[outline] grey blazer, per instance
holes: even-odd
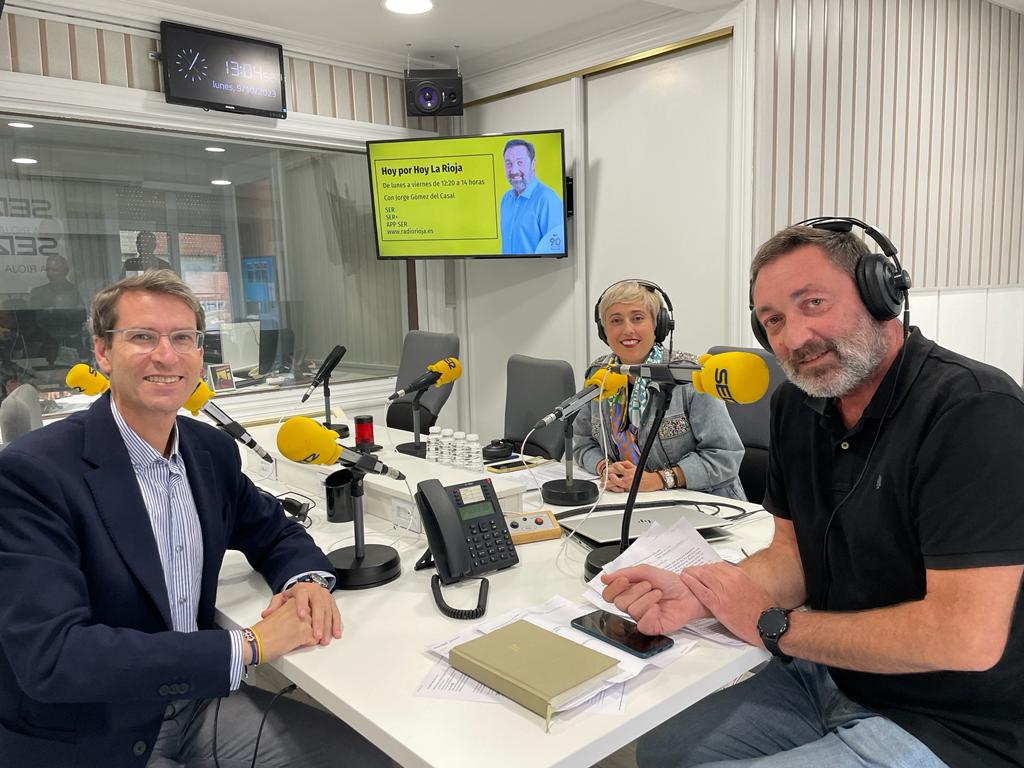
[[[738,474],[744,451],[744,447],[728,413],[725,403],[715,398],[697,393],[690,383],[676,387],[648,459],[647,471],[667,468],[676,464],[682,469],[688,488],[740,500],[746,499]],[[579,412],[574,423],[574,462],[588,472],[595,473],[597,465],[604,456],[601,442],[602,428],[598,407],[607,408],[606,404],[592,401]],[[652,404],[649,399],[638,435],[638,445],[642,446],[648,435],[654,417]],[[620,461],[618,449],[610,434],[606,434],[609,462]],[[588,374],[608,361],[606,356],[592,362]],[[692,355],[676,353],[672,359],[695,361]],[[608,431],[608,422],[605,416],[604,429]]]

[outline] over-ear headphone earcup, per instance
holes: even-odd
[[[903,305],[903,293],[897,286],[897,273],[893,263],[880,253],[863,256],[858,262],[856,269],[856,284],[863,302],[870,313],[876,320],[883,321],[897,317]]]
[[[666,309],[663,305],[659,310],[656,317],[654,333],[656,342],[660,344],[668,337],[669,332],[673,330],[674,321],[670,318]]]
[[[600,302],[607,290],[602,293],[594,307],[594,318],[597,328],[598,337],[602,342],[607,344],[607,336],[603,327],[603,324],[599,314],[599,310]]]
[[[766,331],[762,325],[758,320],[754,311],[750,311],[750,319],[751,329],[755,338],[764,349],[770,353],[774,354],[768,339]]]

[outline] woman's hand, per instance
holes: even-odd
[[[625,492],[629,490],[635,476],[636,466],[629,460],[609,464],[607,468],[607,490],[614,492]],[[660,490],[665,486],[658,472],[644,472],[641,480],[639,492],[647,492]]]

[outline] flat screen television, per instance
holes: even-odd
[[[366,142],[378,259],[472,257],[485,258],[538,257],[567,257],[564,131],[554,130],[493,135]]]
[[[216,110],[280,118],[286,118],[285,84],[282,46],[275,43],[164,21],[161,25],[161,47],[164,91],[166,102]]]

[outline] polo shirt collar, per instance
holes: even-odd
[[[897,389],[894,395],[889,417],[898,411],[909,392],[935,342],[925,338],[917,327],[911,326],[911,331],[904,343],[904,349],[898,354],[862,415],[862,419],[867,418],[879,420],[883,417],[895,384]],[[804,402],[807,406],[820,415],[825,416],[835,413],[835,398],[824,398],[805,395]],[[900,378],[896,382],[897,371]]]
[[[539,178],[535,175],[524,189],[522,193],[519,194],[519,197],[529,199],[533,193],[536,189],[539,183]]]

